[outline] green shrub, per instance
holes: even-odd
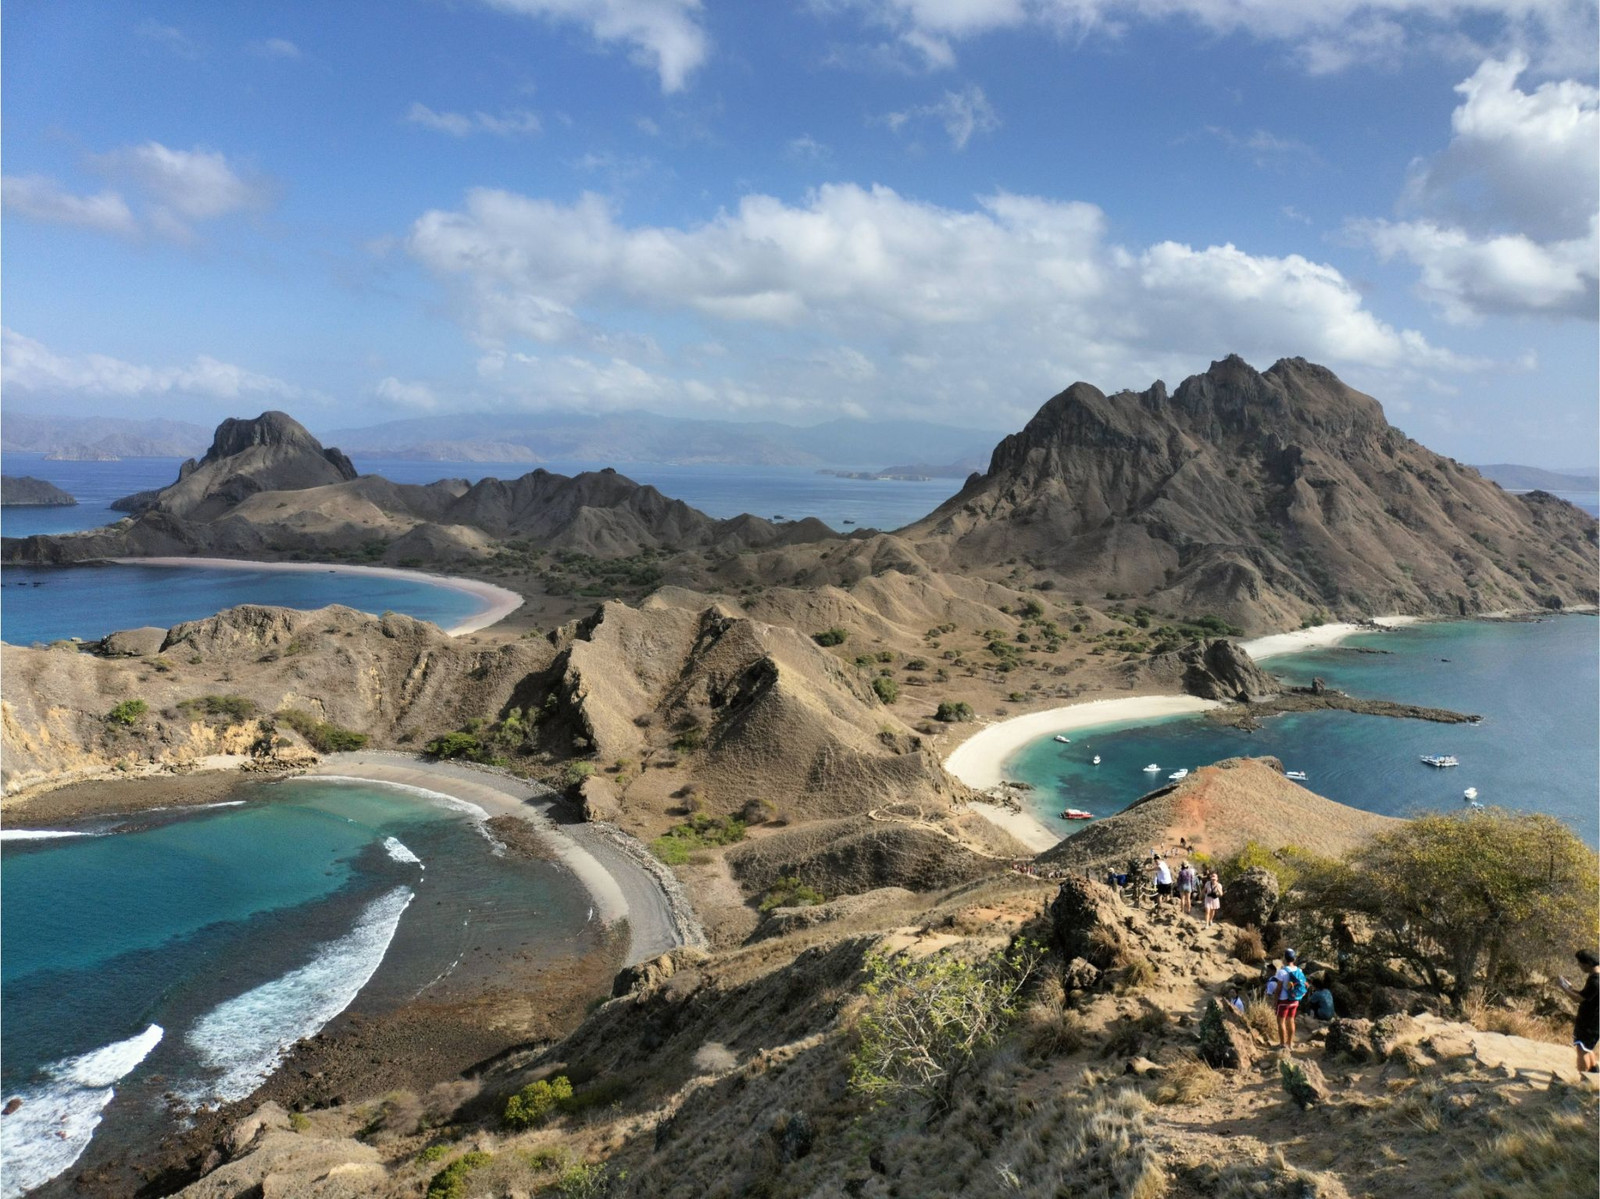
[[[446,1144],[435,1144],[426,1147],[418,1153],[415,1160],[418,1165],[430,1165],[444,1158],[450,1151],[450,1146]]]
[[[873,690],[879,699],[886,705],[895,703],[899,697],[899,685],[893,678],[881,676],[873,680]]]
[[[467,1175],[492,1161],[492,1155],[484,1152],[470,1152],[453,1161],[430,1180],[426,1193],[426,1199],[467,1199]]]
[[[241,722],[254,716],[258,709],[254,701],[246,697],[237,695],[207,695],[182,701],[177,706],[179,710],[192,717],[209,718],[219,718],[232,722]]]
[[[573,1090],[570,1080],[566,1076],[558,1075],[548,1080],[538,1080],[526,1086],[508,1099],[503,1114],[503,1121],[509,1127],[520,1130],[531,1128],[543,1123],[559,1107],[572,1098]]]
[[[675,827],[652,841],[651,850],[659,859],[669,865],[684,865],[695,851],[736,843],[744,839],[747,826],[743,820],[735,817],[694,816],[688,821]]]
[[[365,746],[369,739],[367,735],[318,719],[310,713],[297,709],[285,709],[276,713],[276,719],[298,732],[312,748],[321,753],[344,752],[358,750]]]
[[[964,701],[942,701],[938,706],[935,715],[935,719],[948,723],[964,722],[972,720],[974,716],[974,711],[970,705]]]
[[[586,779],[595,773],[595,767],[592,762],[584,761],[575,761],[567,764],[563,772],[563,782],[570,787],[578,786]]]
[[[141,720],[148,712],[148,704],[142,699],[133,698],[119,702],[109,711],[105,718],[108,723],[130,726]]]
[[[679,752],[688,753],[700,749],[704,742],[704,732],[698,728],[690,728],[680,732],[671,743],[671,748]]]
[[[482,744],[479,738],[472,733],[457,731],[441,735],[429,741],[424,747],[424,754],[439,759],[450,759],[463,757],[476,758],[482,751]]]
[[[825,902],[825,894],[803,883],[798,877],[788,876],[780,876],[770,888],[759,906],[761,911],[766,912],[778,907],[811,906]]]
[[[836,646],[844,643],[848,637],[848,631],[836,626],[814,634],[813,639],[818,645],[826,647]]]
[[[613,1182],[622,1182],[626,1177],[625,1171],[612,1176],[609,1166],[602,1163],[587,1164],[583,1163],[574,1163],[565,1168],[556,1184],[557,1191],[566,1199],[597,1199],[610,1194]]]

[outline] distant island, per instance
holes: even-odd
[[[867,480],[908,481],[928,481],[940,478],[957,478],[964,479],[975,473],[981,473],[987,464],[986,459],[974,456],[963,458],[954,462],[936,465],[924,463],[891,466],[875,471],[856,471],[837,469],[819,469],[818,474],[834,477]]]
[[[1484,476],[1507,490],[1518,491],[1544,490],[1552,491],[1590,492],[1600,491],[1600,475],[1561,472],[1514,464],[1491,464],[1474,467]]]
[[[0,507],[58,507],[75,506],[78,502],[73,496],[47,481],[28,476],[0,476]]]

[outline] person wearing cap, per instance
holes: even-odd
[[[1557,980],[1564,991],[1578,996],[1579,1002],[1574,1024],[1573,1042],[1577,1057],[1577,1066],[1580,1072],[1596,1072],[1600,1065],[1597,1059],[1597,1050],[1600,1046],[1600,956],[1587,948],[1576,951],[1575,958],[1586,971],[1582,989],[1574,987],[1564,976]]]
[[[1296,952],[1292,949],[1285,949],[1283,956],[1283,966],[1275,975],[1268,987],[1268,994],[1275,998],[1281,1048],[1286,1052],[1292,1052],[1294,1044],[1295,1024],[1298,1013],[1299,1004],[1309,990],[1309,983],[1298,965]]]

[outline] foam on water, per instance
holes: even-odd
[[[393,836],[387,836],[383,843],[388,856],[394,861],[407,864],[423,865],[420,858],[397,838]]]
[[[37,840],[76,837],[91,835],[81,831],[59,830],[45,830],[24,829],[20,830],[0,830],[0,841],[14,841]]]
[[[197,1051],[203,1063],[218,1074],[191,1087],[186,1096],[194,1103],[229,1102],[248,1096],[276,1069],[288,1048],[302,1038],[315,1034],[352,1002],[379,967],[414,892],[408,887],[397,887],[369,904],[349,933],[320,947],[308,964],[223,1003],[201,1018],[187,1035],[187,1043]]]
[[[321,781],[340,782],[394,789],[426,798],[435,804],[468,815],[473,821],[477,832],[489,842],[497,856],[504,854],[505,846],[488,829],[489,814],[486,809],[469,801],[444,793],[413,785],[386,780],[377,780],[354,776],[330,775],[314,776]]]
[[[5,1098],[22,1100],[19,1109],[0,1120],[0,1154],[4,1161],[4,1180],[0,1192],[4,1199],[16,1199],[70,1168],[89,1144],[105,1109],[115,1095],[113,1084],[136,1068],[161,1041],[165,1030],[152,1023],[140,1034],[87,1053],[58,1061],[42,1068],[47,1080]]]

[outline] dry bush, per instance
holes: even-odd
[[[1122,982],[1125,989],[1130,992],[1142,991],[1153,985],[1157,980],[1157,970],[1144,956],[1130,955],[1124,965]]]
[[[702,1074],[720,1074],[734,1069],[738,1063],[737,1056],[720,1043],[716,1042],[706,1042],[694,1053],[693,1062],[695,1070]]]
[[[1275,1004],[1259,996],[1246,1001],[1244,1019],[1251,1032],[1271,1044],[1277,1044],[1279,1036]]]
[[[1221,1074],[1193,1055],[1184,1055],[1170,1065],[1152,1096],[1157,1105],[1190,1104],[1209,1098],[1220,1090],[1223,1080]]]
[[[1348,1192],[1335,1176],[1303,1170],[1290,1164],[1279,1149],[1274,1149],[1263,1162],[1240,1162],[1218,1169],[1207,1167],[1195,1172],[1195,1180],[1207,1194],[1223,1199],[1348,1199]]]
[[[1490,1139],[1448,1180],[1454,1185],[1451,1194],[1462,1199],[1551,1199],[1558,1196],[1594,1196],[1600,1167],[1600,1153],[1597,1149],[1595,1100],[1592,1095],[1585,1098],[1583,1113],[1568,1112],[1528,1121],[1523,1127],[1506,1130]]]
[[[357,1135],[363,1140],[380,1140],[396,1137],[408,1137],[418,1132],[423,1125],[423,1104],[416,1094],[407,1090],[396,1090],[385,1095],[375,1106],[363,1127]]]
[[[1480,998],[1464,1007],[1464,1012],[1469,1023],[1483,1031],[1512,1035],[1569,1046],[1572,1038],[1570,1021],[1540,1016],[1523,1009],[1491,1005]]]
[[[481,1089],[480,1083],[474,1080],[454,1080],[437,1083],[422,1096],[422,1123],[424,1127],[437,1127],[451,1122],[460,1108],[478,1096]]]
[[[1267,960],[1265,948],[1260,930],[1252,925],[1237,930],[1230,953],[1239,962],[1252,966],[1260,966]]]
[[[1024,1010],[1021,1019],[1021,1033],[1023,1046],[1030,1058],[1039,1059],[1078,1052],[1085,1045],[1088,1035],[1087,1025],[1077,1013],[1064,1010],[1060,1005],[1037,1000]]]

